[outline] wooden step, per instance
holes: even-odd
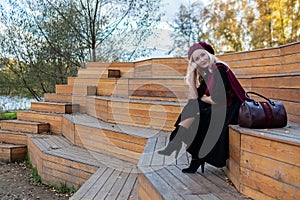
[[[47,102],[55,102],[68,103],[72,103],[73,99],[73,96],[71,95],[67,95],[52,93],[45,93],[44,96],[44,101]]]
[[[86,85],[80,85],[75,84],[71,85],[56,85],[56,94],[73,95],[81,95],[83,96],[96,95],[96,86]]]
[[[40,122],[16,120],[4,120],[0,122],[1,124],[1,129],[4,130],[13,131],[30,133],[34,133],[38,134],[40,133],[49,132],[50,130],[50,125],[46,122]],[[27,120],[32,120],[29,118],[27,118]]]
[[[60,134],[62,133],[62,114],[52,113],[46,113],[34,111],[18,111],[17,115],[17,119],[19,120],[26,121],[30,120],[30,121],[38,123],[46,123],[50,125],[50,127],[49,131],[53,133]]]
[[[99,168],[80,188],[69,200],[93,199],[138,199],[137,194],[137,173],[135,169],[129,172],[117,170],[112,168]]]
[[[96,153],[73,145],[65,138],[63,136],[55,135],[30,135],[28,139],[28,151],[31,162],[37,169],[43,183],[60,185],[61,183],[65,183],[69,187],[74,187],[76,189],[89,179],[91,175],[95,173],[98,168],[111,168],[117,170],[124,170],[128,172],[131,170],[136,169],[136,165],[127,162],[121,161],[103,154]]]
[[[31,102],[31,110],[34,111],[46,112],[59,113],[67,114],[79,112],[79,104],[62,103],[50,102]]]
[[[84,72],[82,72],[88,76],[94,76],[93,74],[97,73],[97,72],[91,73],[90,72],[98,70],[98,74],[98,75],[101,74],[101,77],[106,78],[108,78],[108,71],[111,70],[119,70],[120,72],[120,76],[128,78],[129,77],[134,77],[135,69],[135,63],[131,62],[117,62],[107,63],[93,62],[90,62],[86,63],[86,71]],[[82,75],[78,76],[81,77]]]
[[[47,102],[65,103],[74,104],[76,105],[77,103],[79,106],[80,113],[81,112],[86,112],[86,96],[78,95],[68,95],[52,93],[48,93],[44,94],[44,101]]]
[[[146,97],[152,98],[150,97],[159,97],[163,100],[165,98],[173,98],[181,100],[183,99],[187,99],[187,94],[188,88],[183,78],[161,78],[141,79],[135,78],[137,79],[129,79],[128,86],[128,92],[129,96],[134,97],[134,96],[147,98]]]
[[[89,78],[96,79],[107,78],[107,73],[106,75],[104,74],[107,69],[105,68],[97,68],[93,69],[82,69],[78,70],[78,78]]]
[[[86,104],[87,106],[87,114],[89,115],[107,122],[126,125],[146,128],[150,128],[162,130],[167,131],[172,130],[177,119],[185,103],[177,102],[158,101],[140,100],[130,100],[125,98],[105,97],[95,97],[91,96],[87,98]]]
[[[191,159],[183,146],[176,160],[174,152],[171,156],[164,156],[157,153],[157,151],[163,149],[167,144],[169,135],[163,134],[159,134],[154,137],[150,138],[147,143],[139,163],[138,166],[141,172],[138,176],[138,196],[140,200],[157,199],[214,199],[218,200],[223,199],[227,200],[236,199],[244,199],[244,196],[237,192],[235,188],[228,183],[226,175],[223,170],[214,167],[206,163],[205,166],[205,170],[204,174],[199,171],[194,174],[188,174],[182,173],[182,169],[187,167]]]
[[[21,161],[25,160],[27,152],[27,146],[25,145],[16,144],[0,143],[0,160],[5,161],[12,162]]]
[[[112,78],[103,78],[99,80],[97,88],[97,95],[100,96],[111,96],[118,92],[116,86],[117,88],[118,79]],[[121,88],[124,89],[126,88]],[[122,80],[121,82],[123,82]]]
[[[27,134],[22,132],[9,131],[0,129],[0,142],[14,144],[18,144],[27,145]]]
[[[69,139],[72,143],[78,146],[88,149],[92,151],[97,152],[129,162],[137,164],[146,143],[147,139],[157,133],[157,131],[143,128],[133,127],[122,125],[118,125],[110,123],[107,123],[90,116],[81,114],[74,115],[64,115],[63,124],[64,136]]]
[[[151,59],[135,62],[135,77],[138,78],[145,77],[154,78],[165,77],[163,78],[170,77],[180,77],[185,76],[186,71],[187,67],[187,59],[185,58],[153,58],[155,59]]]

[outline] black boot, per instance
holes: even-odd
[[[170,141],[166,147],[164,147],[166,148],[157,152],[160,154],[170,156],[175,150],[176,152],[176,153],[175,157],[176,159],[182,146],[182,142],[184,141],[184,137],[187,137],[187,130],[185,127],[181,126],[177,126],[171,134],[170,137]]]
[[[199,159],[192,159],[189,167],[181,170],[183,171],[181,172],[186,173],[193,173],[197,172],[198,169],[201,165],[201,170],[203,174],[204,172],[204,164],[206,163]]]
[[[176,136],[178,131],[180,127],[178,124],[173,131],[171,133],[169,139],[169,141],[172,141],[175,137]]]

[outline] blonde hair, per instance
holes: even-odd
[[[200,85],[203,80],[203,77],[207,74],[199,67],[197,67],[197,75],[196,80],[197,88]],[[208,55],[210,60],[210,65],[209,63],[208,69],[209,73],[212,73],[212,67],[215,62],[218,61],[217,57],[214,55],[205,50]],[[186,83],[188,84],[190,79],[190,68],[193,61],[193,56],[192,56],[195,51],[194,51],[190,57],[188,64],[187,72],[185,78]]]

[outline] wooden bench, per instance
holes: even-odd
[[[300,153],[300,124],[290,122],[287,127],[274,129],[249,129],[240,127],[236,125],[230,127],[230,158],[228,162],[228,169],[227,174],[238,190],[243,193],[256,199],[300,199]]]
[[[248,196],[258,199],[299,199],[300,195],[299,191],[300,187],[299,183],[300,171],[299,159],[300,145],[300,72],[299,64],[300,52],[300,42],[273,48],[227,55],[222,57],[230,64],[241,82],[247,91],[254,91],[262,94],[276,101],[281,101],[285,106],[288,116],[289,125],[283,128],[269,129],[252,129],[242,128],[238,126],[230,126],[230,158],[228,162],[228,167],[227,174],[239,191]],[[263,99],[256,98],[258,101]]]

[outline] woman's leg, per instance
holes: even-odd
[[[194,134],[190,134],[190,133],[189,129],[194,121],[194,117],[189,117],[191,118],[186,119],[179,123],[177,127],[175,129],[171,134],[170,137],[170,141],[164,150],[158,151],[159,154],[167,155],[171,155],[175,150],[176,152],[176,158],[182,146],[182,142],[186,143],[188,146],[191,142]]]

